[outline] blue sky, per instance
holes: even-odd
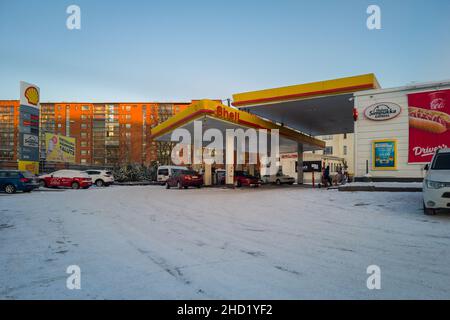
[[[44,0],[38,1],[0,0],[0,99],[18,99],[20,79],[40,85],[42,101],[186,101],[199,98],[228,98],[234,93],[374,72],[383,87],[399,86],[414,82],[450,79],[450,0],[425,1],[405,0],[386,1],[344,0],[293,1],[241,0],[129,1],[71,0]],[[371,4],[380,5],[382,15],[382,30],[369,31],[366,27],[366,7]],[[70,31],[66,27],[66,7],[75,3],[81,7],[81,30]]]

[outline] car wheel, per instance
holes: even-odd
[[[40,187],[47,187],[47,185],[45,181],[46,180],[40,180],[39,183]]]
[[[281,185],[281,181],[278,179],[277,178],[276,183],[277,185]]]
[[[95,181],[96,186],[99,187],[103,187],[105,185],[103,180],[99,179]]]
[[[178,180],[177,185],[178,189],[182,189],[182,186],[180,182]]]
[[[423,208],[425,216],[426,215],[436,215],[436,209],[428,208],[424,205],[426,204],[423,204]]]
[[[80,186],[78,182],[73,182],[71,186],[72,188],[73,189],[79,189]]]
[[[9,184],[7,185],[6,185],[4,189],[7,194],[12,194],[16,192],[16,189],[14,185],[10,184]]]
[[[168,182],[166,182],[165,185],[166,189],[170,189],[170,186]]]

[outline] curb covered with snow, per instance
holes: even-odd
[[[350,183],[345,185],[339,186],[338,191],[369,191],[392,192],[422,192],[422,183],[416,182],[356,182],[354,183]]]

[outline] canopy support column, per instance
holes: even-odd
[[[204,167],[204,185],[207,186],[211,186],[212,184],[212,165],[210,164],[206,164],[205,162]]]
[[[302,143],[298,143],[297,148],[297,184],[303,184],[303,175],[304,177],[303,170],[303,145]]]
[[[226,154],[225,156],[226,160],[226,166],[225,184],[229,186],[234,185],[234,136],[232,135],[226,135],[226,146],[225,150]]]

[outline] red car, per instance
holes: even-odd
[[[244,171],[235,171],[234,174],[234,185],[237,187],[244,187],[242,186],[251,187],[258,187],[261,185],[261,181],[257,178],[256,177],[249,174],[248,172]],[[220,181],[221,184],[225,184],[225,176],[221,176]]]
[[[76,170],[60,170],[54,172],[50,174],[42,175],[39,178],[40,185],[43,187],[48,187],[52,188],[61,187],[66,187],[74,189],[78,189],[81,188],[85,189],[89,188],[92,184],[92,180],[90,176],[85,172],[80,171]]]
[[[166,180],[166,189],[170,189],[172,187],[176,187],[180,189],[183,188],[187,189],[190,186],[200,188],[203,184],[203,176],[195,171],[191,170],[181,170],[176,172]]]
[[[234,178],[234,183],[236,187],[247,186],[254,187],[258,187],[261,185],[261,181],[257,178],[256,177],[251,175],[244,171],[235,171]]]

